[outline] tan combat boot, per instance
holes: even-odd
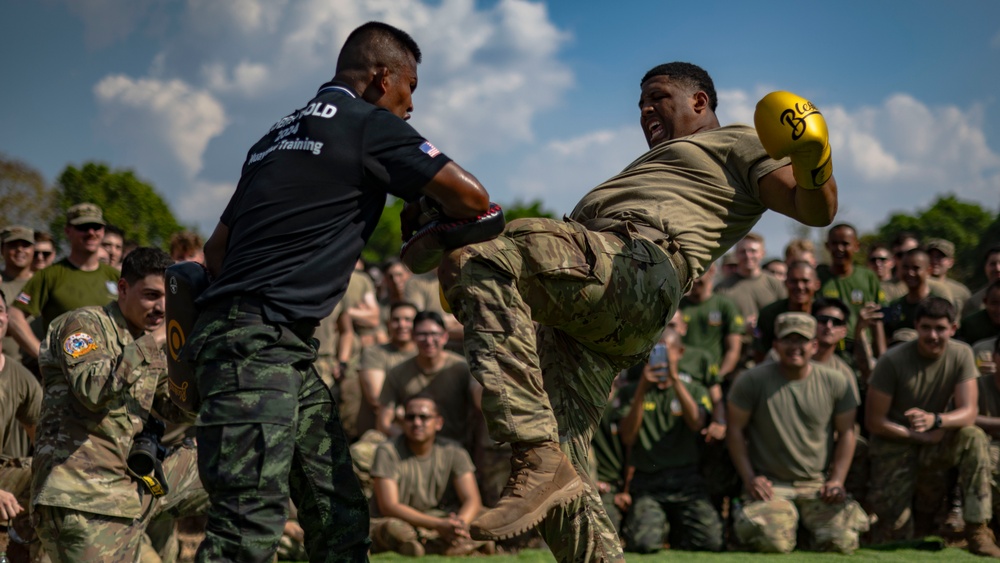
[[[584,494],[585,486],[567,457],[554,441],[536,444],[513,444],[513,455],[511,459],[511,472],[508,482],[496,507],[484,512],[470,524],[470,535],[477,540],[502,540],[521,534],[538,524],[553,507],[567,505]]]
[[[965,533],[969,552],[978,555],[1000,558],[1000,547],[996,546],[994,535],[986,523],[978,523],[965,522]]]

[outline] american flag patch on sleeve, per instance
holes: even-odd
[[[426,141],[419,146],[420,150],[424,152],[433,158],[440,154],[440,151],[432,144],[428,141]]]

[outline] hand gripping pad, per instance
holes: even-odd
[[[464,219],[455,219],[443,216],[424,225],[402,246],[399,259],[412,271],[419,274],[431,271],[439,265],[445,251],[474,243],[493,239],[503,232],[505,221],[502,209],[498,204],[491,202],[486,212],[474,218]]]
[[[180,262],[166,268],[165,277],[167,287],[165,313],[167,328],[167,357],[169,394],[172,401],[186,411],[197,413],[199,405],[199,396],[194,375],[193,366],[182,358],[181,351],[198,317],[198,311],[195,305],[195,300],[209,285],[208,273],[204,266],[195,262]]]

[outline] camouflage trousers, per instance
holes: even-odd
[[[734,532],[741,543],[757,551],[768,553],[789,553],[796,548],[799,523],[808,533],[809,547],[820,551],[833,551],[849,554],[859,547],[859,533],[869,530],[869,518],[858,503],[850,499],[841,503],[829,504],[820,499],[818,495],[823,483],[776,483],[772,484],[774,496],[773,500],[748,502],[736,510],[734,516]]]
[[[164,475],[170,491],[158,499],[145,492],[144,486],[136,482],[137,495],[142,492],[143,514],[138,518],[115,517],[75,510],[71,508],[42,505],[35,505],[34,517],[37,533],[45,552],[53,562],[77,563],[83,561],[94,561],[131,563],[139,560],[140,552],[148,526],[155,523],[172,522],[179,517],[203,514],[208,505],[208,496],[199,479],[197,468],[197,455],[194,446],[181,446],[163,460]]]
[[[267,322],[256,308],[237,297],[221,306],[214,306],[202,312],[183,353],[193,360],[202,403],[198,419],[199,471],[211,499],[205,538],[198,552],[197,561],[271,562],[288,514],[289,496],[298,508],[311,561],[366,561],[368,546],[368,506],[352,467],[349,451],[330,388],[322,381],[313,365],[317,343],[303,328]]]
[[[1000,510],[1000,441],[992,440],[989,449],[990,463],[991,471],[992,513],[997,514]]]
[[[390,551],[399,552],[402,545],[407,542],[416,541],[423,545],[426,554],[441,555],[467,555],[484,546],[485,542],[478,542],[467,538],[463,538],[450,542],[444,539],[437,531],[414,526],[398,518],[389,517],[371,519],[370,533],[372,540],[372,553],[380,553]],[[447,513],[440,510],[432,509],[425,513],[440,518],[446,517]]]
[[[0,460],[0,489],[11,493],[24,510],[10,521],[6,523],[9,528],[13,528],[15,532],[22,540],[32,542],[27,545],[11,541],[8,530],[0,532],[0,546],[6,546],[7,557],[12,561],[40,561],[41,553],[39,542],[35,541],[35,534],[34,527],[31,521],[31,471],[32,457],[10,458]],[[21,425],[16,425],[23,432]]]
[[[989,454],[989,439],[979,427],[972,426],[946,432],[945,438],[939,444],[923,445],[873,438],[869,447],[871,482],[868,495],[868,502],[879,518],[872,531],[872,542],[879,543],[913,538],[915,516],[927,515],[931,517],[941,509],[948,487],[948,469],[957,468],[963,504],[963,518],[967,523],[978,524],[990,521],[992,514],[991,472]]]
[[[465,328],[465,349],[472,373],[483,386],[482,408],[491,436],[499,442],[535,443],[558,440],[583,480],[590,486],[583,500],[549,513],[541,526],[542,535],[559,561],[622,560],[620,543],[589,474],[590,441],[603,414],[614,377],[621,370],[642,360],[657,340],[681,296],[681,283],[666,251],[650,240],[605,232],[590,232],[578,223],[543,219],[513,220],[499,238],[467,246],[446,256],[439,272],[447,301]]]
[[[636,472],[631,485],[633,503],[626,517],[623,531],[627,552],[652,553],[660,550],[667,538],[672,548],[684,550],[696,550],[719,551],[723,548],[723,526],[719,515],[713,507],[704,481],[697,466],[658,471],[655,475]]]

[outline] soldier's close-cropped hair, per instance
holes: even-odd
[[[129,253],[123,260],[122,264],[121,277],[126,280],[130,285],[150,275],[164,275],[166,268],[174,263],[173,259],[163,251],[157,248],[149,247],[140,247]]]
[[[381,22],[371,21],[357,28],[349,35],[342,48],[337,61],[336,74],[364,72],[383,66],[393,69],[398,69],[409,63],[410,54],[419,65],[422,55],[418,45],[409,34],[395,27]]]
[[[419,311],[414,319],[414,326],[415,326],[424,321],[432,321],[443,329],[447,329],[443,318],[437,311]]]
[[[954,305],[947,299],[932,296],[925,299],[920,302],[917,307],[914,316],[914,320],[915,324],[925,317],[936,319],[946,318],[951,323],[955,322],[956,316],[956,311]]]
[[[715,113],[718,103],[718,99],[713,80],[707,72],[699,66],[685,62],[672,62],[659,65],[646,72],[639,85],[644,83],[651,78],[658,76],[665,76],[669,79],[681,83],[695,91],[704,91],[708,97],[710,109]]]

